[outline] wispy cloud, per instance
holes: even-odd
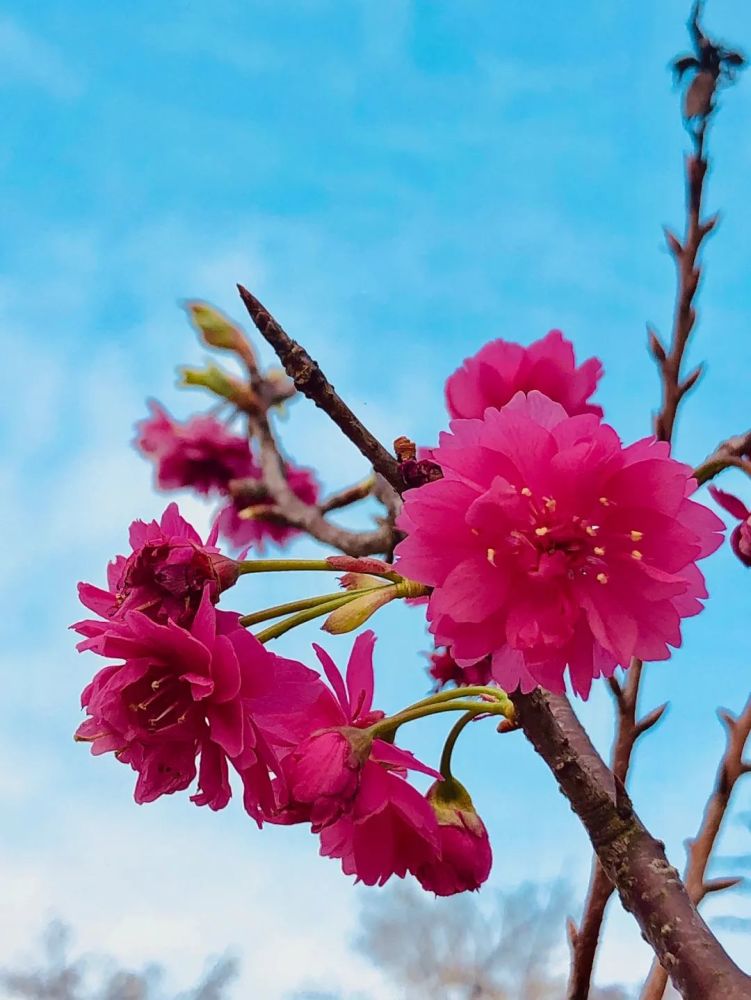
[[[18,85],[29,86],[43,91],[55,99],[70,100],[80,96],[84,88],[82,77],[69,63],[59,49],[45,39],[29,30],[8,15],[0,15],[0,87]]]

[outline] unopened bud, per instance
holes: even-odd
[[[246,342],[243,332],[222,313],[217,309],[207,303],[198,301],[189,301],[185,307],[193,324],[198,331],[206,345],[214,348],[235,351],[242,348]]]

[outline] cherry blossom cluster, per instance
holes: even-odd
[[[638,658],[661,661],[681,642],[681,619],[698,613],[707,594],[697,562],[720,546],[724,525],[694,498],[693,470],[669,457],[669,445],[647,438],[625,447],[591,399],[602,370],[596,358],[577,366],[571,344],[555,331],[528,348],[498,340],[485,346],[448,379],[445,391],[451,426],[414,466],[431,466],[425,481],[406,490],[393,563],[340,556],[306,563],[229,557],[219,550],[218,539],[259,552],[264,542],[286,543],[295,530],[263,515],[270,502],[250,443],[210,415],[177,422],[156,402],[138,428],[137,447],[155,463],[157,486],[223,498],[210,535],[205,543],[171,503],[157,523],[133,522],[128,556],[118,555],[108,567],[106,589],[80,584],[80,601],[96,616],[76,623],[80,646],[107,661],[82,694],[86,718],[75,734],[97,754],[111,752],[135,771],[137,803],[193,787],[192,801],[219,811],[241,787],[245,812],[259,824],[306,824],[320,839],[320,854],[340,860],[343,871],[372,886],[410,873],[427,889],[443,896],[480,887],[491,870],[491,851],[486,829],[450,766],[453,746],[468,722],[498,716],[513,726],[513,692],[542,688],[563,693],[567,675],[574,692],[587,699],[593,682]],[[326,650],[315,644],[309,664],[285,658],[266,645],[289,628],[325,612],[330,633],[355,630],[388,602],[401,597],[419,605],[436,643],[429,670],[436,690],[391,717],[374,707],[373,631],[357,635],[343,676]],[[344,571],[340,592],[243,615],[216,606],[244,575],[292,568]],[[438,770],[394,743],[408,723],[446,710],[462,713],[449,733]],[[751,564],[749,513],[739,500],[717,491],[715,499],[740,521],[731,541],[739,557]],[[310,471],[286,466],[287,483],[305,503],[315,504],[319,490]],[[284,625],[252,634],[249,628],[284,612]],[[252,516],[242,516],[252,495]]]

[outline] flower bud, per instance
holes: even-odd
[[[440,896],[449,896],[460,892],[477,890],[487,880],[492,864],[492,852],[486,828],[474,808],[471,798],[465,787],[452,776],[432,785],[426,796],[435,813],[438,824],[439,840],[439,852],[436,858],[418,868],[415,874],[422,887]]]
[[[207,346],[219,349],[235,351],[242,349],[246,342],[243,332],[236,326],[221,312],[207,303],[198,301],[186,302],[186,309],[193,324],[196,328]]]

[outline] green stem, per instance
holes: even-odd
[[[370,730],[376,738],[382,738],[391,734],[403,724],[435,714],[452,711],[461,711],[470,713],[474,716],[483,714],[502,715],[507,718],[513,717],[513,706],[508,698],[505,703],[499,701],[493,702],[473,702],[464,698],[440,703],[425,704],[409,709],[376,723]]]
[[[331,565],[327,560],[297,559],[273,560],[241,560],[236,563],[239,575],[268,572],[305,571],[324,571],[341,573],[342,569]],[[381,572],[369,571],[367,575],[382,578],[398,584],[405,585],[405,590],[409,589],[409,593],[400,594],[397,596],[422,596],[422,586],[406,580],[394,572]],[[419,593],[412,592],[417,586],[421,588]]]
[[[312,608],[348,596],[358,596],[370,592],[370,588],[336,592],[324,595],[319,595],[290,602],[267,608],[241,617],[240,624],[246,627],[252,626],[268,620]]]
[[[325,560],[294,559],[286,560],[242,560],[237,563],[239,575],[266,572],[289,571],[334,571],[332,566]]]
[[[407,707],[405,711],[426,705],[436,704],[452,700],[468,697],[490,696],[494,703],[504,703],[509,701],[507,694],[500,688],[482,685],[467,685],[437,692]]]
[[[320,603],[311,608],[292,615],[254,635],[260,642],[264,643],[279,637],[298,625],[304,624],[340,607],[352,600],[352,592],[348,592],[339,596],[335,599],[322,604]]]
[[[452,753],[457,740],[464,728],[476,717],[476,713],[469,712],[456,722],[448,734],[443,750],[439,768],[442,775],[447,781],[453,778],[450,765]]]

